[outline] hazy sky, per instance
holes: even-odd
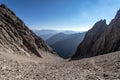
[[[15,12],[15,14],[21,18],[29,28],[34,29],[48,29],[65,30],[71,30],[82,31],[90,29],[94,24],[95,22],[100,20],[101,19],[106,19],[108,24],[113,17],[114,17],[117,11],[120,7],[120,0],[0,0],[0,3],[4,3],[11,9]]]

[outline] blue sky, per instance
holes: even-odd
[[[117,11],[120,7],[120,0],[0,0],[0,3],[5,3],[8,7],[14,11],[16,15],[20,17],[30,29],[47,29],[64,30],[68,30],[81,31],[85,31],[89,29],[93,26],[95,22],[99,21],[101,19],[106,19],[106,20],[108,24],[115,15]]]

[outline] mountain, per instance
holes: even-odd
[[[58,41],[60,41],[64,39],[69,36],[68,34],[60,33],[54,35],[53,36],[46,40],[46,42],[48,45],[52,45]]]
[[[33,32],[45,40],[46,40],[56,34],[59,33],[58,31],[54,30],[32,30]]]
[[[54,50],[55,48],[55,50],[58,54],[60,56],[63,58],[68,58],[72,56],[73,56],[73,55],[75,52],[77,48],[77,47],[83,39],[85,35],[85,32],[81,33],[78,33],[69,35],[65,38],[60,39],[62,40],[57,41],[53,44],[51,46]]]
[[[87,57],[100,55],[112,52],[119,51],[120,49],[120,11],[119,9],[114,19],[112,19],[112,20],[108,26],[103,32],[102,30],[102,33],[100,37],[97,37],[97,40],[92,43],[92,45],[89,45],[87,42],[86,45],[84,41],[87,40],[85,41],[89,40],[87,38],[83,40],[83,41],[79,46],[75,54],[72,58],[73,59],[77,58],[77,57],[81,58],[82,57]],[[99,31],[100,31],[100,29],[96,29]],[[91,40],[94,40],[92,39],[88,38]],[[90,34],[91,33],[87,34],[90,35]]]
[[[92,53],[93,51],[94,55],[98,55],[112,52],[119,51],[120,49],[120,11],[119,9],[115,17],[110,23],[107,30],[106,30],[103,34],[96,42],[92,48]]]
[[[105,20],[101,20],[99,21],[94,25],[92,29],[89,30],[86,34],[84,39],[80,44],[78,47],[76,52],[75,55],[74,54],[72,58],[76,58],[79,57],[80,58],[85,57],[89,57],[93,55],[93,53],[91,53],[91,49],[92,47],[95,43],[100,37],[106,29],[107,27],[106,21]]]
[[[35,34],[29,29],[28,28],[23,22],[23,21],[16,16],[10,9],[6,7],[7,6],[3,4],[1,5],[0,6],[0,50],[6,51],[8,52],[17,54],[30,56],[33,55],[40,57],[43,57],[41,56],[45,54],[43,53],[53,53],[52,47],[51,49],[48,45],[45,44],[45,43],[42,39]]]

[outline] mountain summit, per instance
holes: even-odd
[[[103,54],[111,52],[118,51],[120,50],[120,11],[119,9],[115,17],[110,23],[108,27],[108,28],[104,33],[98,40],[94,45],[92,49],[94,54],[96,55]]]
[[[120,18],[120,8],[117,12],[116,17],[115,15],[115,19],[116,19]]]
[[[26,55],[30,56],[31,55],[35,55],[41,57],[42,57],[42,53],[45,52],[53,53],[53,50],[48,46],[47,46],[43,40],[35,34],[29,29],[28,28],[23,22],[23,21],[16,16],[9,8],[7,8],[5,4],[1,4],[0,7],[0,48],[1,50],[5,50],[6,52],[6,50],[12,53],[17,53],[22,55]]]

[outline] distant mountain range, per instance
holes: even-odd
[[[51,30],[47,29],[45,30],[32,30],[33,32],[45,40],[46,40],[54,35],[58,33],[71,34],[78,33],[74,31],[66,31],[68,30],[64,31],[56,30]]]
[[[60,56],[64,58],[68,58],[72,56],[75,52],[77,47],[83,39],[85,34],[85,32],[81,33],[69,34],[59,33],[54,35],[48,39],[47,38],[46,43],[54,49],[55,49],[55,50],[58,54]]]
[[[46,40],[55,34],[60,33],[58,31],[52,30],[32,30],[34,33],[41,37],[45,40]]]
[[[53,45],[53,44],[66,38],[70,35],[62,33],[58,33],[54,35],[46,40],[46,43],[49,45]]]

